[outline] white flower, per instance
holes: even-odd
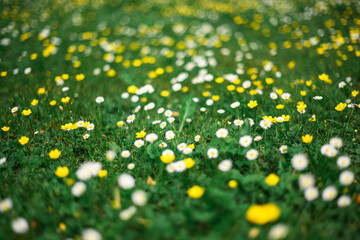
[[[0,159],[0,165],[3,165],[6,161],[6,157],[4,157]]]
[[[218,112],[217,113],[221,114],[225,113],[225,110],[221,109],[220,109],[216,111]]]
[[[18,217],[12,221],[12,228],[15,233],[19,234],[23,234],[27,232],[29,228],[29,224],[28,224],[27,220],[21,217]]]
[[[248,118],[248,119],[250,126],[253,126],[255,123],[253,119],[252,118]]]
[[[134,113],[135,113],[139,112],[141,108],[141,106],[139,105],[135,108]]]
[[[286,237],[288,233],[288,229],[287,225],[281,223],[277,223],[279,224],[274,225],[270,230],[268,235],[269,239],[275,240],[282,239]]]
[[[115,151],[111,150],[108,150],[105,155],[108,162],[109,161],[113,161],[115,159],[116,155]]]
[[[84,182],[76,182],[72,187],[71,191],[74,196],[79,197],[84,194],[84,193],[86,190],[86,186]]]
[[[171,110],[166,110],[164,115],[167,117],[171,117],[173,113],[172,112]]]
[[[337,193],[337,189],[333,186],[329,186],[325,188],[322,193],[322,199],[325,201],[330,201],[334,199],[335,197],[336,199]]]
[[[242,87],[245,89],[250,88],[252,84],[251,81],[247,80],[243,82]]]
[[[351,199],[350,197],[346,195],[342,195],[341,198],[340,196],[337,202],[337,205],[340,207],[345,207],[350,205],[351,203]]]
[[[126,122],[128,123],[132,123],[135,119],[135,115],[133,113],[131,116],[130,114],[127,118]]]
[[[147,134],[145,138],[145,140],[152,143],[158,139],[158,136],[154,133],[149,133],[151,134]]]
[[[244,123],[244,121],[243,120],[235,119],[233,123],[234,123],[235,126],[240,126],[241,127]]]
[[[349,157],[345,156],[340,156],[337,160],[337,166],[340,168],[345,168],[349,166],[351,161]]]
[[[272,126],[272,122],[268,119],[263,120],[265,119],[261,120],[259,124],[262,128],[266,130],[267,129],[271,127]]]
[[[239,141],[239,143],[242,147],[246,147],[245,148],[250,146],[252,142],[252,140],[253,140],[251,136],[247,135],[243,136],[242,136]]]
[[[271,92],[270,94],[270,98],[274,100],[278,98],[278,96],[275,92]]]
[[[284,122],[285,119],[282,117],[278,117],[277,116],[276,121],[280,123]]]
[[[163,113],[165,109],[163,108],[159,108],[157,112],[159,114]]]
[[[84,125],[84,121],[81,120],[76,123],[78,127],[83,127]]]
[[[217,158],[218,156],[218,150],[215,148],[209,148],[207,152],[208,159],[209,158]]]
[[[90,131],[94,130],[95,126],[92,122],[91,124],[90,124],[85,128],[89,131]]]
[[[85,229],[82,233],[82,240],[102,240],[102,238],[101,234],[97,231],[91,228],[89,228]]]
[[[288,146],[286,145],[282,145],[282,147],[281,145],[279,149],[282,154],[288,153],[287,152]]]
[[[193,149],[189,147],[187,147],[183,150],[183,154],[187,155],[192,153],[193,151]]]
[[[342,185],[347,186],[351,184],[354,180],[354,173],[352,171],[347,170],[343,171],[340,175],[339,180],[341,184]]]
[[[19,108],[18,107],[14,107],[11,109],[11,113],[16,113],[17,112]]]
[[[194,142],[199,142],[200,140],[200,135],[196,135],[194,139],[196,141]]]
[[[254,160],[258,157],[258,153],[259,154],[257,150],[253,149],[251,149],[248,151],[247,152],[245,156],[248,160]]]
[[[126,150],[125,150],[121,152],[121,157],[125,158],[129,158],[131,154],[130,151]]]
[[[332,139],[331,137],[329,144],[338,149],[342,147],[343,143],[342,139],[338,137],[333,137]]]
[[[144,145],[144,141],[140,139],[136,140],[135,139],[134,146],[138,148],[139,148],[143,146]]]
[[[166,169],[168,173],[171,173],[175,172],[175,166],[173,162],[171,163],[170,163],[166,165]]]
[[[134,163],[129,163],[127,166],[128,169],[130,170],[134,169],[135,165]]]
[[[118,177],[117,182],[118,180],[118,184],[121,188],[126,189],[130,189],[134,187],[135,185],[135,181],[134,177],[129,174],[125,173],[123,173]]]
[[[346,85],[347,84],[343,81],[341,81],[338,85],[339,88],[344,88]]]
[[[160,128],[163,129],[166,127],[167,123],[165,122],[163,122],[160,124]]]
[[[0,212],[2,213],[7,211],[11,209],[13,206],[12,200],[9,198],[7,198],[0,201]]]
[[[168,140],[170,140],[174,138],[175,136],[174,132],[172,131],[167,131],[165,134],[165,138]]]
[[[282,99],[286,100],[290,99],[291,95],[288,93],[283,93],[281,97],[282,97]]]
[[[186,166],[184,161],[176,161],[178,162],[174,162],[174,168],[176,172],[182,172],[186,170]]]
[[[162,148],[167,147],[167,144],[164,142],[163,142],[159,144],[159,147]]]
[[[216,136],[219,138],[226,138],[228,135],[228,130],[224,128],[221,128],[216,131]]]
[[[308,160],[306,156],[307,155],[301,154],[295,154],[292,158],[292,160],[291,160],[293,168],[298,171],[304,170],[308,165]]]
[[[258,141],[262,140],[262,136],[258,135],[260,136],[256,136],[254,139],[254,141]]]
[[[135,206],[130,206],[129,208],[125,209],[120,212],[119,216],[121,220],[126,221],[130,219],[136,212],[137,210]]]
[[[206,108],[205,107],[201,107],[200,110],[201,112],[205,112],[206,110]]]
[[[220,171],[225,172],[229,171],[232,167],[232,161],[227,159],[226,160],[222,160],[219,164],[218,167]]]
[[[232,108],[236,108],[240,106],[240,101],[239,103],[238,101],[233,103],[229,106]]]
[[[329,150],[325,152],[325,156],[330,157],[334,157],[338,154],[338,150],[334,147],[331,145],[329,146],[331,146]]]
[[[122,100],[123,99],[127,99],[129,97],[129,93],[127,92],[123,92],[121,95]]]
[[[305,173],[307,174],[302,174],[299,178],[298,184],[299,182],[299,187],[302,189],[306,189],[310,187],[313,187],[315,183],[315,179],[313,175],[310,173]]]
[[[134,204],[138,206],[144,206],[146,204],[147,200],[147,196],[145,192],[141,190],[137,190],[132,193],[131,198]]]
[[[171,117],[167,118],[167,120],[169,123],[173,123],[175,120],[175,118],[174,117]],[[187,121],[189,120],[187,119],[186,119]]]
[[[102,168],[102,167],[101,163],[97,162],[86,162],[82,164],[76,172],[76,176],[81,180],[84,181],[88,180],[92,177],[93,177],[97,176],[100,171]]]
[[[104,98],[100,96],[95,99],[96,103],[100,104],[100,103],[104,102]]]
[[[151,110],[155,107],[155,103],[151,102],[152,103],[147,104],[144,108],[145,111]]]
[[[316,100],[322,100],[324,98],[321,96],[314,96],[313,99]]]
[[[307,188],[306,187],[304,194],[306,200],[308,201],[312,201],[316,199],[319,195],[319,192],[317,188],[312,186]]]
[[[182,152],[187,146],[187,144],[185,143],[181,143],[177,145],[177,149]]]
[[[139,96],[135,95],[133,95],[130,100],[132,100],[130,101],[134,103],[139,101]]]

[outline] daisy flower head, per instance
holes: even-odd
[[[4,199],[0,200],[0,213],[3,213],[11,209],[12,209],[13,205],[13,203],[11,199],[9,198]]]
[[[165,138],[168,140],[170,140],[174,138],[175,137],[175,133],[172,131],[170,130],[165,133]]]
[[[108,150],[105,155],[108,162],[109,161],[113,161],[116,157],[116,155],[115,151],[111,150]]]
[[[167,147],[167,143],[163,142],[159,144],[159,147],[162,148]]]
[[[90,131],[94,130],[95,126],[92,122],[91,124],[90,124],[85,128],[89,131]]]
[[[298,182],[300,188],[304,190],[305,189],[310,188],[308,187],[313,187],[315,183],[315,179],[313,175],[311,173],[308,173],[300,175]]]
[[[215,148],[209,148],[207,152],[207,154],[208,158],[212,159],[213,158],[217,158],[218,156],[218,150]]]
[[[79,197],[85,193],[86,189],[86,184],[83,182],[76,182],[72,187],[71,191],[72,193],[75,197]]]
[[[135,168],[135,164],[133,163],[129,163],[127,166],[127,167],[129,170],[133,170]]]
[[[151,143],[152,143],[158,139],[158,136],[154,133],[149,133],[151,134],[147,134],[145,138],[145,140]]]
[[[322,100],[324,98],[321,96],[314,96],[313,99],[316,100]]]
[[[261,141],[262,140],[262,136],[258,135],[260,136],[256,136],[254,139],[254,141]]]
[[[87,240],[102,240],[102,237],[100,233],[94,229],[90,228],[85,229],[82,233],[81,237],[83,237],[80,239]]]
[[[88,139],[90,136],[89,134],[84,134],[83,137],[84,140]]]
[[[142,190],[137,190],[133,192],[131,196],[132,201],[135,205],[139,206],[143,206],[145,205],[147,201],[147,197],[146,193]]]
[[[307,201],[312,201],[319,197],[319,192],[317,188],[312,186],[307,188],[306,188],[304,192],[304,196]]]
[[[170,110],[166,110],[164,115],[167,117],[171,117],[173,114],[174,113]]]
[[[165,122],[161,122],[160,127],[162,129],[164,129],[166,127],[167,123]]]
[[[144,145],[144,141],[140,139],[136,140],[135,139],[134,146],[138,148],[139,148],[143,146]]]
[[[354,180],[354,173],[352,171],[346,170],[344,171],[340,174],[339,180],[341,185],[346,186],[352,185],[351,184]]]
[[[183,150],[183,154],[187,155],[192,153],[193,151],[194,150],[190,147],[187,147]]]
[[[120,174],[120,175],[117,180],[119,186],[123,189],[130,189],[134,187],[135,185],[135,180],[133,176],[129,174],[125,173]]]
[[[278,96],[275,92],[271,92],[270,94],[270,98],[274,100],[275,100],[279,97]]]
[[[95,99],[96,103],[100,104],[100,103],[104,102],[104,98],[100,96]]]
[[[11,225],[14,232],[18,234],[22,234],[26,233],[29,229],[29,225],[26,219],[21,217],[19,217],[13,220]]]
[[[135,118],[135,115],[133,114],[128,116],[126,121],[127,123],[131,123],[134,122]]]
[[[287,225],[282,223],[277,223],[279,224],[274,225],[270,230],[268,234],[268,238],[272,240],[284,239],[288,234],[289,230]]]
[[[334,137],[330,139],[329,144],[338,149],[342,147],[343,145],[343,140],[340,138],[338,137]]]
[[[267,129],[268,129],[272,126],[272,122],[268,119],[264,119],[262,120],[261,120],[259,124],[260,126],[261,127],[266,130]]]
[[[349,166],[351,162],[350,158],[346,156],[340,156],[337,160],[337,166],[340,168],[345,168]]]
[[[242,147],[246,147],[245,148],[250,146],[253,140],[251,136],[249,135],[244,135],[246,136],[242,136],[239,141],[239,143]]]
[[[229,106],[232,108],[236,108],[240,106],[240,101],[239,103],[238,101],[233,103]]]
[[[325,201],[330,201],[336,198],[336,197],[338,193],[337,189],[333,186],[329,186],[325,188],[322,193],[322,199]]]
[[[15,106],[17,107],[13,107],[11,110],[11,114],[12,112],[13,114],[17,112],[19,108],[20,107]]]
[[[259,154],[257,150],[255,149],[251,149],[248,151],[247,152],[245,156],[247,159],[251,161],[256,159],[257,158]]]
[[[199,136],[201,135],[196,135],[194,139],[196,141],[194,142],[199,142],[201,137]]]
[[[175,171],[178,172],[184,172],[186,169],[186,165],[184,161],[178,161],[173,163],[174,165]]]
[[[232,161],[228,159],[224,160],[223,160],[219,163],[218,168],[220,171],[225,172],[229,171],[232,167]]]
[[[226,138],[228,135],[228,130],[224,128],[221,128],[216,131],[216,136],[219,138]]]
[[[185,143],[181,143],[177,145],[177,149],[181,152],[187,147],[187,144]]]
[[[234,123],[235,126],[240,126],[241,127],[244,123],[244,121],[239,119],[235,119],[233,123]]]
[[[289,100],[291,96],[290,93],[283,93],[281,96],[282,99],[285,100]]]
[[[295,154],[292,158],[291,163],[292,161],[292,165],[295,170],[300,171],[304,170],[308,165],[308,160],[305,154]]]
[[[337,205],[340,207],[346,207],[350,205],[351,203],[351,199],[350,197],[346,195],[342,195],[341,198],[340,196],[337,202]]]

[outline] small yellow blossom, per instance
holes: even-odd
[[[107,176],[107,170],[103,169],[104,170],[101,170],[98,174],[99,177],[102,178]]]
[[[170,92],[166,90],[162,90],[164,91],[161,91],[160,95],[163,97],[168,97],[170,93]]]
[[[69,172],[69,171],[68,167],[64,166],[65,167],[60,166],[56,169],[55,174],[55,175],[61,178],[64,178],[68,176]]]
[[[65,224],[61,222],[61,224],[60,222],[58,227],[60,228],[58,229],[64,232],[66,229],[66,225]]]
[[[4,126],[0,129],[2,129],[2,131],[7,132],[5,131],[9,131],[10,127]]]
[[[237,187],[238,183],[236,180],[231,180],[228,182],[228,186],[231,188],[233,188]]]
[[[19,139],[19,143],[23,145],[27,144],[29,140],[29,138],[25,136],[23,136]]]
[[[132,94],[135,94],[138,89],[136,86],[132,85],[128,87],[127,91]]]
[[[57,101],[56,103],[56,100],[52,100],[52,102],[51,100],[49,104],[52,106],[56,105]]]
[[[49,153],[49,157],[52,159],[56,159],[59,158],[60,154],[61,156],[61,151],[60,151],[57,149],[53,150],[52,149]]]
[[[31,109],[26,109],[28,110],[23,110],[22,113],[23,115],[27,116],[31,114],[32,113]]]
[[[284,105],[282,104],[278,104],[276,107],[276,109],[283,109],[284,107]]]
[[[67,96],[67,97],[61,99],[62,102],[66,104],[67,103],[69,103],[70,99],[71,98]]]
[[[187,194],[188,192],[189,197],[196,199],[201,198],[204,193],[205,189],[197,185],[194,185],[192,188],[188,189]]]
[[[274,186],[277,185],[280,179],[279,176],[273,173],[272,173],[268,175],[265,179],[266,184],[270,186]]]
[[[340,111],[342,111],[346,108],[347,104],[345,103],[339,103],[335,108],[335,110]]]
[[[359,91],[355,90],[352,91],[352,96],[355,97],[359,94]]]
[[[302,139],[304,143],[308,144],[312,142],[313,140],[313,136],[312,136],[308,134],[307,134],[303,136],[302,135]]]
[[[187,169],[192,168],[194,166],[195,162],[192,158],[187,158],[183,160]]]
[[[318,76],[320,80],[321,80],[329,84],[332,84],[332,80],[328,78],[330,77],[329,76],[323,73],[324,74],[322,74]]]
[[[117,121],[117,126],[121,127],[125,124],[124,123],[123,121],[119,121],[118,123]]]
[[[272,203],[266,203],[268,204],[260,205],[255,204],[251,206],[250,206],[246,213],[246,219],[250,222],[256,224],[263,225],[270,222],[276,221],[279,217],[281,212],[279,207],[276,205]]]
[[[166,164],[174,161],[175,157],[176,156],[168,153],[164,154],[166,155],[162,155],[161,154],[160,159],[163,163],[167,163]]]
[[[137,132],[136,134],[136,138],[143,138],[146,134],[146,132],[144,131],[140,131],[142,132]]]
[[[39,88],[37,93],[39,94],[37,95],[41,95],[45,93],[45,88]]]
[[[251,100],[250,101],[247,105],[248,107],[253,108],[257,106],[258,106],[258,104],[256,100],[255,101]]]
[[[33,99],[31,103],[31,105],[36,106],[38,104],[38,100],[37,99]]]

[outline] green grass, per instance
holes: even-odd
[[[0,131],[0,158],[6,158],[6,162],[0,165],[0,200],[10,198],[13,206],[0,214],[0,239],[81,239],[85,229],[92,228],[99,232],[104,239],[268,239],[271,230],[281,223],[287,225],[286,239],[356,239],[360,219],[359,148],[359,90],[360,66],[359,62],[360,6],[357,1],[275,1],[200,1],[124,1],[66,0],[10,1],[0,3],[0,127],[11,127]],[[72,183],[82,181],[76,173],[82,164],[89,161],[100,163],[107,174],[104,178],[95,176],[85,181],[86,191],[79,197],[72,195]],[[265,224],[255,224],[245,217],[251,205],[273,203],[280,209],[280,216]],[[194,166],[182,172],[169,173],[159,157],[166,148],[175,152],[175,162],[191,157],[195,162]],[[312,201],[306,200],[297,180],[303,173],[312,173],[320,196]],[[147,201],[129,220],[120,219],[119,213],[135,204],[130,197],[135,190],[146,191]],[[343,144],[334,158],[322,155],[320,149],[334,137],[342,138]],[[141,94],[137,102],[121,96],[133,85],[139,88],[148,84],[154,88],[154,92]],[[157,133],[158,139],[152,143],[146,141],[143,147],[135,148],[136,132]],[[121,190],[116,180],[123,172],[135,177],[135,188]],[[290,116],[290,121],[274,123],[267,131],[259,125],[264,116],[279,117],[283,115]],[[296,170],[291,162],[293,155],[306,154],[310,164],[303,170]],[[79,128],[67,131],[61,128],[68,123],[74,124],[80,120],[95,124],[94,131]],[[13,230],[12,221],[20,217],[25,218],[30,228],[22,235]],[[338,178],[344,170],[354,172],[355,180],[346,187]],[[246,148],[239,145],[239,138],[246,135],[263,137]],[[335,186],[338,193],[332,201],[324,201],[322,194],[327,186]],[[191,198],[187,192],[195,184],[206,190],[199,199]],[[351,165],[341,170],[335,161],[343,154],[351,158]],[[280,91],[291,94],[290,100],[270,99],[270,92]],[[194,144],[194,151],[187,156],[176,148],[181,143]],[[224,173],[217,167],[223,159],[232,159],[232,169]],[[182,73],[187,73],[179,91],[172,90],[173,82]],[[269,186],[264,180],[271,172],[281,178],[275,186]],[[193,82],[205,68],[212,78],[197,84]],[[68,166],[69,174],[62,179],[54,173],[59,166]],[[175,119],[171,124],[165,115],[156,112],[161,108],[172,111]],[[260,155],[251,162],[245,156],[249,149],[256,149]],[[338,199],[346,194],[351,201],[348,206],[338,207]],[[226,138],[217,138],[215,132],[224,127],[230,132]],[[208,148],[217,148],[220,156],[212,159],[207,156]],[[59,158],[51,159],[48,154],[55,149],[62,151]],[[112,150],[117,154],[113,162],[106,159],[106,152]],[[323,72],[333,81],[330,85],[318,78]],[[297,109],[299,100],[307,105],[302,115]],[[304,143],[301,137],[308,134],[314,137],[311,143]],[[176,138],[165,140],[166,131],[173,131]],[[348,103],[341,112],[334,109],[339,103]],[[168,123],[164,129],[152,122],[157,120]],[[23,135],[30,139],[24,146],[18,142]],[[251,88],[241,89],[246,79],[252,82]],[[259,105],[254,108],[248,107],[249,100],[256,100]],[[145,112],[144,107],[153,101],[155,108]],[[120,157],[123,150],[132,152],[129,158]],[[135,113],[135,122],[127,123],[126,118]],[[240,127],[233,123],[236,118],[246,122]],[[288,145],[288,153],[282,154],[278,148]],[[235,189],[228,186],[229,180],[237,180]],[[95,101],[99,95],[106,100],[99,105]],[[26,117],[21,111],[31,109],[32,113]],[[210,106],[205,102],[213,97],[216,101]],[[236,101],[241,103],[236,109],[229,106]],[[231,84],[228,74],[237,74]],[[255,215],[260,219],[268,214],[261,212]],[[128,169],[128,163],[135,163],[135,169]],[[133,66],[137,59],[141,60],[141,66]],[[20,108],[15,114],[10,111],[15,106]],[[64,97],[70,97],[69,103],[61,102]],[[45,94],[37,94],[40,88],[45,88]],[[164,149],[159,147],[161,142],[168,144]],[[24,74],[25,68],[32,68],[30,73]],[[88,139],[82,139],[85,133],[91,134]],[[314,96],[322,96],[323,100],[314,100]],[[32,106],[33,99],[38,100],[38,105]],[[124,121],[124,126],[117,126],[118,121]],[[149,184],[149,176],[157,183]],[[315,114],[317,121],[308,121]],[[341,82],[347,83],[343,88],[338,87]],[[275,107],[280,104],[285,105],[281,110]],[[195,141],[195,135],[200,135],[200,141]],[[188,69],[190,62],[197,66]],[[251,127],[248,118],[256,123]],[[77,81],[81,73],[85,79]],[[53,107],[49,103],[53,100],[57,101]],[[264,67],[270,61],[273,67]],[[226,111],[222,114],[218,113],[219,108]],[[0,201],[0,210],[6,205]],[[269,85],[268,78],[275,80]],[[170,92],[166,98],[163,91]],[[142,108],[134,113],[137,106]]]

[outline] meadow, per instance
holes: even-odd
[[[0,239],[74,239],[78,240],[129,239],[356,239],[360,231],[360,188],[359,184],[360,156],[359,136],[360,44],[360,2],[355,0],[245,0],[239,1],[191,0],[122,0],[0,0]]]

